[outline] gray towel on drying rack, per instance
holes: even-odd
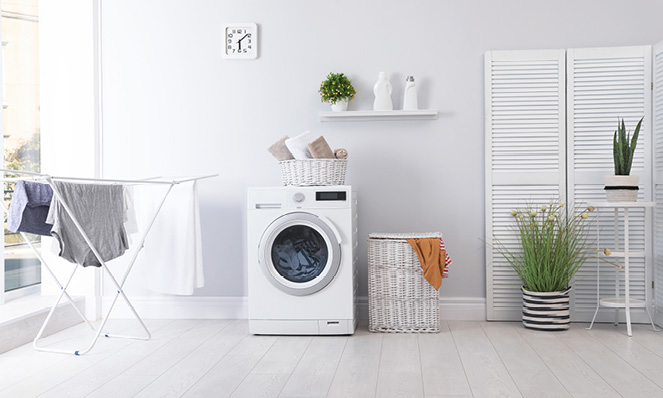
[[[46,220],[53,194],[52,188],[48,184],[19,180],[16,184],[10,205],[7,224],[8,230],[12,232],[26,232],[41,235],[50,236],[50,232],[52,228],[52,224],[47,223]]]

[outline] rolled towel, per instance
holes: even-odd
[[[289,137],[286,135],[280,139],[268,148],[268,150],[278,161],[290,160],[294,159],[292,154],[285,144],[285,142]]]
[[[308,149],[307,144],[313,140],[312,134],[308,131],[307,131],[295,137],[286,139],[285,144],[290,151],[294,157],[294,159],[311,159],[312,156]]]
[[[314,159],[334,159],[335,155],[323,136],[320,136],[315,140],[309,143],[307,146]]]
[[[348,152],[347,150],[343,148],[339,148],[334,151],[335,158],[338,159],[347,159],[348,157]]]

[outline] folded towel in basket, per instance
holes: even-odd
[[[308,144],[307,146],[311,154],[314,159],[334,159],[336,158],[334,153],[323,136],[321,136],[316,139]]]
[[[407,241],[412,247],[417,254],[424,273],[424,277],[437,291],[441,285],[447,256],[446,255],[446,251],[440,249],[440,238],[420,238],[418,239],[407,239]]]
[[[294,159],[302,160],[307,159],[311,159],[312,156],[307,146],[309,142],[313,141],[313,137],[309,130],[297,136],[285,140],[285,144],[290,151],[294,157]]]
[[[267,150],[279,161],[291,160],[295,158],[285,144],[285,142],[289,137],[286,135],[273,144]]]

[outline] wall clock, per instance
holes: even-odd
[[[223,57],[230,59],[256,59],[258,54],[258,28],[256,23],[229,23],[224,25],[223,36],[224,40]]]

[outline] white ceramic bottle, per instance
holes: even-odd
[[[403,110],[418,110],[418,104],[416,88],[414,78],[413,76],[407,76],[405,88],[404,93],[403,106]]]
[[[391,97],[392,89],[391,83],[387,80],[386,76],[386,72],[380,72],[378,80],[374,87],[374,91],[375,97],[373,109],[376,111],[388,111],[393,110],[393,105]]]

